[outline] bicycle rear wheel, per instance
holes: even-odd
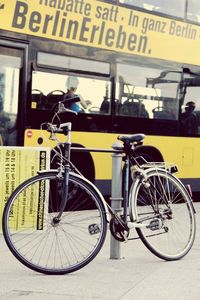
[[[195,239],[196,225],[193,205],[190,197],[187,191],[180,181],[174,176],[165,170],[159,169],[149,169],[147,172],[147,181],[145,182],[138,178],[133,184],[131,188],[130,199],[132,205],[131,216],[132,220],[136,221],[140,224],[149,224],[148,228],[144,227],[136,228],[137,233],[144,244],[150,251],[161,259],[170,260],[177,260],[186,255],[191,248]]]
[[[5,207],[3,215],[3,232],[7,245],[16,258],[27,267],[39,272],[49,274],[63,274],[75,271],[83,267],[91,261],[97,254],[100,250],[105,240],[107,224],[106,217],[105,208],[99,195],[87,181],[78,176],[70,174],[69,179],[69,191],[66,206],[59,222],[53,222],[54,218],[58,215],[60,203],[62,198],[64,180],[58,176],[55,172],[48,172],[36,176],[27,180],[16,189],[10,197]]]

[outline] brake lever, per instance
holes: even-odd
[[[63,103],[59,102],[58,105],[58,109],[57,113],[69,112],[74,114],[77,115],[78,113],[65,107]]]

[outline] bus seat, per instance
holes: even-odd
[[[51,92],[46,96],[46,104],[45,108],[48,109],[52,109],[56,103],[57,104],[60,101],[62,101],[64,96],[65,92],[64,92],[61,90],[55,90]]]
[[[41,91],[37,89],[33,89],[31,93],[32,108],[41,109],[45,108],[45,102],[46,96]]]
[[[122,106],[122,102],[121,104],[120,100],[116,99],[115,104],[115,110],[116,114],[120,115]]]
[[[104,98],[103,102],[101,104],[100,108],[100,112],[104,114],[109,113],[110,101],[106,98]]]
[[[140,117],[148,118],[149,116],[148,112],[146,111],[145,106],[144,104],[138,101],[134,101],[133,99],[127,99],[122,105],[120,109],[120,114],[125,115],[131,116]]]
[[[157,107],[152,110],[153,114],[153,118],[156,119],[173,119],[173,117],[170,111],[163,107]]]

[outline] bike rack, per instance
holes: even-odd
[[[72,152],[73,151],[88,152],[97,152],[112,153],[112,175],[111,192],[111,196],[110,198],[111,202],[111,206],[116,213],[121,213],[122,209],[122,199],[123,201],[122,194],[122,165],[123,149],[123,145],[119,142],[117,142],[112,145],[112,149],[89,148],[71,147]],[[122,258],[121,249],[121,242],[117,241],[110,233],[110,259],[120,259]]]

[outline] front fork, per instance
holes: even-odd
[[[64,176],[60,179],[57,180],[62,180],[62,184],[61,188],[62,190],[61,197],[61,201],[59,209],[59,212],[57,216],[53,218],[53,224],[55,224],[59,223],[61,217],[63,213],[67,203],[68,198],[69,186],[69,178],[70,166],[66,165],[64,168],[64,174],[61,176]]]
[[[67,203],[69,187],[69,180],[70,164],[68,163],[64,165],[63,186],[62,187],[62,197],[59,210],[59,213],[56,218],[58,219],[56,220],[60,220],[60,219],[64,211],[65,207]],[[67,137],[68,135],[68,140],[65,144],[64,155],[67,160],[70,161],[71,145],[71,125],[69,129],[68,127]]]

